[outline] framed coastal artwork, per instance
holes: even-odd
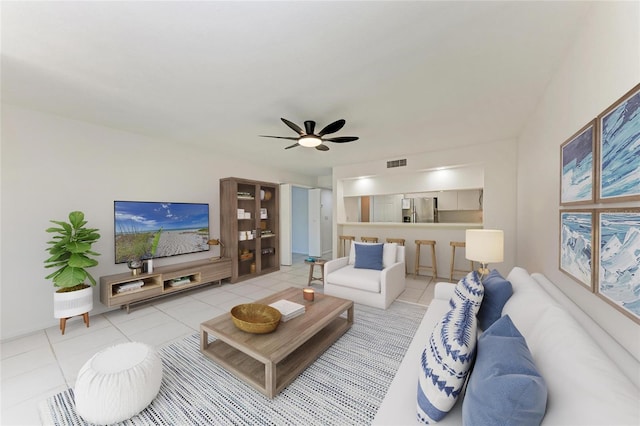
[[[598,230],[596,241],[597,253],[597,276],[595,286],[596,293],[602,298],[638,323],[640,323],[640,207],[632,208],[600,209],[596,210],[596,223]]]
[[[560,205],[572,205],[593,203],[594,199],[594,154],[596,134],[596,120],[594,119],[561,145],[561,176]]]
[[[598,134],[597,149],[598,153],[597,170],[598,177],[597,202],[612,202],[640,200],[640,83],[631,90],[600,115],[597,119]]]
[[[560,210],[560,237],[559,266],[560,270],[581,284],[590,291],[593,291],[594,274],[593,261],[594,219],[594,210],[590,209],[584,209],[580,210]]]

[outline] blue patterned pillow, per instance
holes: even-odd
[[[455,288],[454,294],[449,303],[451,308],[455,307],[466,300],[476,300],[479,307],[483,299],[484,291],[484,287],[478,274],[477,271],[472,271],[459,281]]]
[[[421,356],[417,398],[417,417],[420,422],[428,424],[441,420],[452,408],[461,392],[475,355],[477,327],[476,315],[483,298],[483,288],[476,272],[466,276],[459,284],[459,294],[452,299],[452,309],[437,323]]]

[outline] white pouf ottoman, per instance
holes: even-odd
[[[146,408],[157,395],[162,381],[162,363],[159,355],[151,346],[137,342],[130,342],[112,346],[97,353],[83,365],[77,377],[74,393],[77,413],[88,422],[99,424],[108,424],[122,421],[130,418]]]

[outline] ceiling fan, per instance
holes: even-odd
[[[280,118],[284,123],[293,130],[298,133],[299,137],[288,137],[276,136],[258,135],[262,137],[277,138],[297,141],[295,144],[285,147],[286,150],[297,146],[310,147],[314,147],[318,150],[327,152],[330,148],[322,143],[324,142],[345,143],[355,141],[359,139],[358,137],[348,136],[325,138],[323,136],[339,131],[345,124],[345,120],[341,119],[329,124],[316,134],[314,133],[316,122],[308,120],[304,122],[305,128],[304,130],[294,123],[284,118]]]

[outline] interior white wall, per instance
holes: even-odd
[[[292,209],[292,184],[280,184],[280,191],[279,195],[280,203],[280,207],[279,211],[280,215],[280,223],[279,230],[280,236],[279,240],[280,244],[280,259],[281,265],[290,266],[292,265],[292,231],[291,227]]]
[[[640,360],[640,326],[610,306],[559,270],[559,201],[560,145],[568,138],[640,82],[640,2],[596,2],[592,6],[577,38],[562,65],[555,74],[518,142],[518,232],[517,263],[531,271],[543,273],[636,357]],[[621,204],[601,204],[594,207],[615,207]],[[640,206],[638,202],[624,204]]]
[[[357,196],[419,193],[432,191],[455,190],[462,190],[482,187],[484,178],[484,171],[482,167],[477,165],[460,166],[436,170],[404,170],[394,173],[387,173],[383,175],[362,177],[355,179],[344,179],[343,184],[344,196]],[[412,157],[411,162],[415,162]]]
[[[317,187],[331,190],[332,188],[332,176],[330,173],[329,175],[323,176],[318,176],[316,180],[316,185]]]
[[[315,183],[315,179],[265,167],[182,144],[177,146],[172,143],[26,109],[10,105],[2,104],[1,211],[1,337],[5,339],[56,325],[58,321],[53,318],[53,285],[43,278],[51,271],[44,268],[45,252],[50,235],[45,232],[50,219],[65,220],[70,210],[84,211],[89,225],[100,229],[102,237],[94,247],[99,254],[99,265],[90,271],[95,277],[128,271],[125,264],[114,265],[113,200],[126,200],[191,202],[210,203],[210,236],[219,236],[219,178],[232,176],[275,182],[291,182],[309,186]],[[210,252],[156,260],[157,266],[211,257]],[[99,302],[99,291],[95,287],[93,315],[105,311],[106,307]]]
[[[333,209],[333,201],[332,196],[333,194],[331,190],[323,189],[321,191],[321,218],[320,222],[321,238],[321,248],[323,256],[325,256],[331,252],[333,239],[332,239]]]

